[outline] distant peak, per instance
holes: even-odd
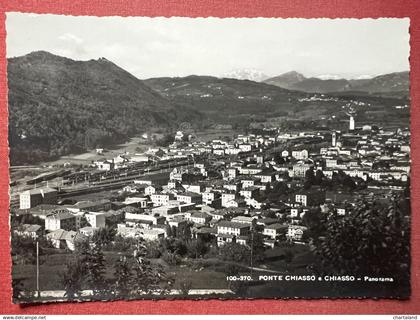
[[[221,76],[224,78],[232,78],[240,80],[249,80],[259,82],[266,80],[269,77],[261,71],[261,70],[249,68],[246,68],[242,69],[235,69],[225,73]]]
[[[281,74],[281,76],[299,76],[304,77],[304,75],[296,71],[291,71]]]

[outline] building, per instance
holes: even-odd
[[[219,221],[217,225],[217,232],[218,234],[231,235],[238,236],[242,235],[244,236],[248,234],[250,230],[250,226],[251,225],[242,223],[226,221]]]
[[[14,230],[15,234],[17,234],[21,236],[30,238],[34,239],[38,238],[41,234],[42,230],[42,228],[40,225],[34,224],[24,224],[20,226],[19,225],[18,229]]]
[[[176,195],[177,202],[178,201],[185,203],[190,203],[201,204],[202,202],[202,195],[198,193],[190,192],[184,192],[186,193],[181,193]]]
[[[217,225],[217,242],[218,246],[224,245],[226,243],[236,242],[238,238],[247,236],[250,230],[250,226],[245,224],[238,223],[227,221],[220,221]]]
[[[45,187],[47,188],[41,188],[29,190],[23,192],[19,194],[20,205],[20,209],[29,209],[41,204],[57,204],[57,190],[51,188]]]
[[[289,224],[288,229],[286,236],[290,241],[296,241],[298,242],[302,240],[304,232],[307,230],[307,227],[298,225],[290,225]]]
[[[134,222],[140,224],[141,224],[143,221],[145,225],[148,225],[155,224],[153,225],[162,224],[166,221],[166,218],[162,216],[157,216],[144,214],[130,213],[126,213],[125,219],[128,221]]]
[[[303,160],[308,159],[309,154],[307,150],[305,149],[301,150],[296,150],[292,151],[292,157],[298,160]]]
[[[355,121],[353,116],[350,116],[349,123],[349,130],[351,131],[355,130]]]
[[[85,217],[90,226],[94,228],[101,228],[105,227],[106,223],[106,218],[105,213],[101,212],[90,212],[85,214]]]
[[[196,211],[197,212],[192,212],[188,220],[193,222],[196,224],[206,224],[212,220],[212,216],[204,212]]]
[[[276,223],[264,227],[263,234],[265,236],[275,239],[279,236],[281,235],[285,235],[286,234],[288,230],[288,226],[282,224]]]
[[[74,211],[76,210],[81,211],[92,211],[96,212],[101,211],[107,211],[111,209],[112,205],[111,201],[107,199],[100,199],[102,200],[92,201],[81,201],[77,203],[73,206],[72,207],[68,207],[69,210]]]
[[[76,246],[76,243],[84,241],[87,237],[80,233],[76,233],[75,231],[67,231],[62,229],[58,229],[46,235],[46,238],[51,241],[52,245],[57,249],[62,248],[66,248],[72,251],[74,251]]]
[[[336,147],[337,137],[335,130],[332,134],[332,144],[331,142],[332,147]]]
[[[45,229],[50,231],[54,231],[59,229],[68,230],[66,231],[72,230],[76,230],[77,225],[76,222],[76,216],[72,214],[69,210],[63,209],[58,209],[53,211],[51,215],[47,216],[45,220]]]
[[[310,169],[313,166],[310,164],[300,163],[296,163],[298,164],[293,165],[291,174],[293,178],[294,177],[301,177],[301,178],[305,177],[306,171]]]
[[[309,190],[303,190],[295,194],[295,202],[300,203],[304,206],[314,206],[319,205],[325,203],[326,196],[325,191],[319,190],[315,190],[311,189]]]
[[[174,199],[174,197],[172,194],[168,194],[156,193],[150,196],[152,203],[156,206],[163,206],[168,204],[170,200]]]
[[[257,217],[241,216],[237,216],[233,218],[232,217],[231,222],[245,224],[252,225],[253,221],[257,219]]]
[[[232,192],[233,193],[222,193],[221,198],[221,203],[222,207],[228,207],[228,203],[236,198],[236,194]]]

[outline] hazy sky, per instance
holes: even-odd
[[[7,57],[23,55],[36,50],[44,50],[77,60],[87,60],[105,57],[140,78],[167,76],[183,76],[192,74],[220,76],[235,69],[257,69],[271,77],[294,69],[308,76],[330,75],[352,78],[368,75],[376,75],[409,69],[409,19],[308,19],[259,19],[177,18],[113,17],[85,17],[8,13],[6,22],[7,34]]]

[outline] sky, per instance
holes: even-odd
[[[317,76],[324,78],[361,78],[394,72],[409,70],[409,19],[289,19],[243,18],[239,19],[201,18],[97,17],[37,14],[7,13],[6,25],[7,37],[7,57],[21,56],[34,51],[43,50],[76,60],[89,60],[104,57],[141,79],[166,76],[207,75],[222,76],[234,70],[255,69],[270,77],[294,70],[303,73],[306,77]]]

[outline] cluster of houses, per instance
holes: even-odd
[[[253,240],[252,233],[257,232],[263,236],[265,245],[270,249],[285,241],[305,243],[305,232],[307,228],[302,221],[303,217],[315,210],[340,215],[351,214],[358,199],[387,199],[392,192],[401,192],[410,174],[409,154],[409,131],[398,130],[390,131],[365,126],[361,128],[353,128],[348,132],[309,132],[292,134],[240,135],[228,142],[219,139],[208,142],[183,141],[179,138],[168,148],[150,149],[147,154],[130,157],[122,156],[106,163],[95,163],[102,170],[113,170],[116,166],[138,161],[149,161],[151,157],[162,159],[187,156],[191,154],[212,154],[217,161],[201,161],[188,168],[175,168],[163,178],[150,178],[128,182],[120,191],[121,201],[106,199],[58,205],[57,190],[49,188],[28,190],[20,194],[20,214],[31,214],[40,218],[46,223],[42,226],[26,225],[15,232],[32,237],[45,236],[58,248],[63,247],[73,250],[77,241],[93,235],[95,231],[106,226],[114,228],[120,236],[131,238],[140,237],[151,241],[176,235],[178,231],[188,229],[192,238],[201,238],[206,241],[213,241],[219,246],[232,242],[249,246]],[[327,190],[318,185],[305,186],[309,169],[321,173],[326,179],[332,179],[334,174],[341,173],[353,179],[358,179],[366,182],[366,189],[355,192],[343,190]],[[279,195],[275,198],[267,196],[279,182],[288,188],[287,194]]]

